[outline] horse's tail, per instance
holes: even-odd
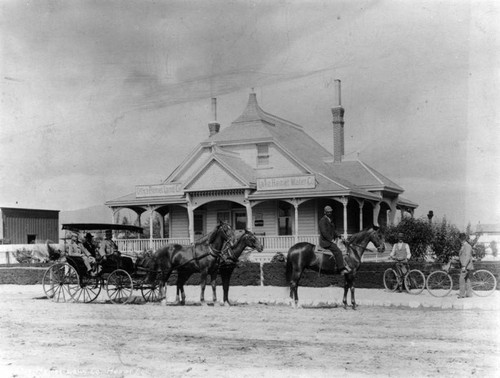
[[[61,257],[61,253],[58,249],[57,251],[50,245],[50,241],[48,240],[47,239],[46,243],[48,254],[51,261],[57,260]]]

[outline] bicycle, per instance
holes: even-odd
[[[434,271],[427,277],[426,288],[431,295],[437,297],[443,297],[449,294],[453,288],[453,280],[449,272],[452,263],[451,261],[444,265],[443,265],[441,270]],[[471,286],[473,294],[477,296],[484,297],[491,295],[496,289],[497,285],[497,281],[494,275],[490,271],[483,269],[472,271],[471,278]]]
[[[420,270],[416,269],[407,269],[407,273],[402,277],[398,273],[397,269],[391,268],[387,268],[383,275],[384,285],[387,291],[393,292],[402,287],[404,282],[404,286],[407,293],[414,295],[420,294],[424,290],[426,281],[424,274]]]

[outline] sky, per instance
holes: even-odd
[[[500,3],[493,1],[198,1],[29,1],[1,0],[0,5],[0,206],[68,210],[95,206],[135,191],[135,185],[156,184],[165,179],[201,141],[208,137],[208,122],[212,121],[210,98],[217,97],[217,119],[224,129],[243,112],[252,89],[261,107],[267,112],[296,123],[329,150],[333,150],[332,114],[335,78],[342,81],[342,105],[345,109],[345,150],[347,159],[359,159],[405,188],[403,196],[419,204],[414,216],[425,216],[429,210],[460,227],[482,223],[500,223],[499,125],[500,51]]]

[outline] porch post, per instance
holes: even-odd
[[[164,236],[164,216],[163,214],[159,214],[161,215],[160,220],[160,236],[163,240]]]
[[[294,233],[295,243],[298,243],[299,223],[298,221],[299,213],[298,209],[299,207],[299,201],[295,199],[293,201],[294,211],[295,209],[294,226]]]
[[[149,241],[150,249],[152,250],[154,249],[153,244],[153,223],[154,217],[153,215],[154,209],[153,207],[149,207],[150,219],[149,218],[150,228],[150,243]]]
[[[347,239],[347,206],[348,200],[346,197],[342,197],[343,210],[343,214],[344,232],[344,239]]]
[[[248,201],[248,196],[250,192],[248,189],[246,190],[245,191],[245,196],[244,205],[246,209],[247,223],[247,229],[252,232],[253,232],[253,218],[252,207],[250,201],[249,199]]]
[[[246,201],[244,205],[245,205],[247,218],[247,229],[252,232],[253,232],[253,218],[252,207],[249,201]]]
[[[379,226],[378,221],[379,214],[380,210],[380,202],[377,202],[374,207],[373,212],[373,225],[378,226]]]
[[[360,201],[359,204],[359,212],[360,210],[359,217],[360,218],[359,225],[359,231],[362,231],[363,229],[363,213],[364,201]]]
[[[188,193],[186,194],[187,202],[188,226],[188,228],[190,243],[194,244],[194,210],[193,206],[191,202],[191,197]]]

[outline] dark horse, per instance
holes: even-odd
[[[335,260],[329,251],[321,252],[315,252],[315,245],[305,242],[300,242],[291,247],[288,252],[286,267],[286,276],[287,280],[290,284],[290,296],[297,308],[298,304],[298,291],[299,281],[302,275],[303,271],[307,268],[326,274],[338,274],[338,270],[335,265]],[[378,251],[381,252],[385,249],[383,238],[378,229],[371,228],[360,232],[350,236],[345,243],[348,253],[346,261],[352,271],[344,276],[344,286],[343,307],[347,308],[347,295],[349,288],[351,291],[351,304],[353,309],[356,309],[354,282],[357,272],[361,264],[363,254],[367,249],[368,242],[372,242],[376,246]]]
[[[154,271],[161,272],[161,290],[166,300],[166,284],[172,272],[176,270],[178,275],[177,280],[177,292],[176,301],[185,304],[185,298],[184,285],[192,274],[197,272],[201,273],[201,290],[200,301],[204,304],[204,294],[207,276],[210,276],[210,281],[213,291],[213,301],[216,302],[216,280],[220,257],[234,242],[235,237],[234,231],[228,223],[220,221],[213,231],[198,241],[193,245],[185,246],[177,244],[170,244],[163,247],[156,251],[154,255],[155,266]]]
[[[219,272],[221,276],[223,289],[223,304],[231,305],[228,299],[228,295],[230,284],[231,275],[236,267],[239,259],[241,255],[246,248],[250,248],[262,253],[263,246],[254,234],[250,230],[246,230],[238,239],[234,246],[228,250],[229,254],[229,258],[221,262],[219,268]]]

